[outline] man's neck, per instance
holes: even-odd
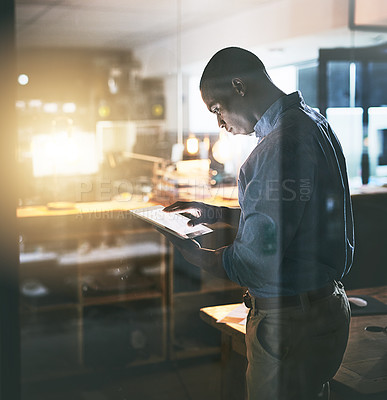
[[[283,96],[285,96],[285,93],[275,86],[273,85],[261,92],[256,94],[254,103],[256,108],[256,116],[258,121],[269,108],[273,104],[279,99]]]

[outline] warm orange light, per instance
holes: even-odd
[[[105,105],[103,105],[98,108],[98,113],[100,117],[105,118],[109,116],[111,111],[109,106]]]
[[[219,134],[219,138],[215,143],[212,150],[213,156],[215,160],[222,164],[224,164],[232,159],[232,150],[233,152],[232,144],[230,140],[226,131],[222,129]]]
[[[58,109],[58,104],[53,102],[51,103],[44,103],[43,106],[43,111],[50,114],[54,114],[57,113]]]
[[[91,174],[97,172],[98,165],[95,138],[95,135],[91,133],[75,132],[70,135],[66,132],[58,132],[51,134],[43,134],[34,136],[32,140],[32,150],[33,172],[34,176],[65,175]]]
[[[163,115],[164,109],[162,105],[160,104],[154,104],[152,107],[152,115],[156,117],[161,117]]]
[[[193,135],[190,135],[186,143],[187,152],[192,155],[198,153],[199,149],[199,142],[197,138]]]
[[[62,107],[62,111],[65,113],[69,114],[70,113],[74,113],[76,110],[76,104],[72,102],[67,102],[69,103],[64,103]]]

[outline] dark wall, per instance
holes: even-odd
[[[387,193],[382,194],[358,195],[352,196],[355,227],[355,252],[354,261],[351,272],[342,280],[347,289],[387,285]]]
[[[1,0],[0,5],[0,77],[1,81],[0,102],[0,185],[1,189],[0,226],[0,361],[0,400],[18,400],[20,396],[20,375],[18,303],[18,244],[16,228],[16,195],[15,176],[14,172],[16,168],[15,156],[16,142],[16,127],[15,104],[16,79],[15,68],[16,64],[15,49],[15,23],[14,0]]]

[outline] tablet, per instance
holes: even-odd
[[[182,239],[190,239],[212,232],[212,229],[203,224],[199,224],[193,227],[187,225],[189,218],[177,212],[163,212],[164,206],[160,205],[139,209],[129,210],[132,214],[141,219],[152,224],[157,227],[166,231]]]

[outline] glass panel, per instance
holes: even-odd
[[[383,184],[387,182],[387,134],[386,136],[387,128],[387,107],[371,107],[368,111],[369,116],[368,139],[368,145],[370,160],[370,173],[377,184]]]
[[[317,48],[311,49],[310,43],[331,43],[331,39],[316,40],[315,30],[300,10],[284,7],[283,2],[260,0],[147,0],[92,0],[86,1],[17,0],[18,83],[16,108],[18,120],[18,220],[20,255],[20,312],[21,330],[22,400],[99,399],[184,399],[190,397],[181,382],[177,360],[219,354],[220,333],[200,320],[199,308],[212,305],[241,302],[242,289],[234,283],[217,279],[190,264],[153,228],[129,214],[131,209],[183,200],[210,200],[226,206],[238,207],[236,181],[240,167],[258,141],[254,135],[232,136],[219,129],[215,116],[210,114],[203,103],[198,89],[200,76],[207,61],[216,51],[233,43],[251,49],[264,60],[275,83],[287,93],[300,88],[309,106],[317,106],[317,67],[304,68],[316,64]],[[359,79],[350,81],[351,65],[346,62],[329,62],[328,116],[344,147],[350,178],[358,181],[363,140],[362,108],[347,109],[355,97],[357,107],[365,97]],[[385,142],[381,142],[380,131],[386,128],[384,109],[370,109],[369,142],[372,172],[377,176],[384,164]],[[371,63],[368,70],[372,75],[367,87],[372,105],[386,104],[385,91],[386,64]],[[201,240],[204,247],[217,248],[232,242],[236,232],[233,228],[222,226]],[[219,397],[218,385],[213,384],[213,369],[203,369],[201,378],[210,380],[210,385],[198,385],[196,379],[191,379],[192,394],[201,386],[211,387],[206,394],[212,399]],[[280,21],[294,20],[298,30],[288,39],[289,27]],[[310,24],[313,34],[305,41],[296,41]],[[356,77],[362,76],[361,64],[356,65]],[[215,360],[217,374],[220,381],[220,364]],[[254,29],[267,31],[274,31],[263,36]],[[152,371],[157,371],[157,378],[152,381]],[[167,374],[173,385],[163,379]],[[321,21],[331,20],[323,15]]]
[[[328,93],[328,97],[327,101],[328,107],[349,107],[350,75],[350,64],[347,62],[329,62],[327,65],[328,87],[327,89]]]
[[[298,89],[302,92],[305,102],[310,106],[316,108],[318,105],[317,91],[318,85],[318,69],[317,64],[313,66],[307,66],[305,67],[301,66],[298,70]]]
[[[348,175],[354,185],[359,185],[361,156],[363,147],[363,109],[359,108],[329,108],[327,111],[327,118],[339,139],[347,162]]]
[[[157,231],[147,224],[131,216],[129,210],[184,199],[197,200],[219,198],[222,204],[237,206],[236,176],[239,167],[256,142],[256,137],[228,138],[230,158],[220,163],[212,154],[212,149],[219,140],[219,128],[215,118],[207,110],[200,97],[198,80],[209,54],[219,49],[217,42],[206,52],[198,49],[192,61],[186,53],[183,68],[182,59],[189,42],[199,43],[196,33],[191,37],[183,37],[181,29],[210,22],[212,12],[189,1],[152,0],[145,2],[113,0],[109,2],[98,0],[81,3],[75,0],[54,3],[44,0],[17,3],[18,69],[18,90],[17,94],[18,132],[19,199],[18,216],[20,256],[20,295],[22,400],[76,398],[157,399],[162,386],[167,399],[184,398],[185,392],[164,382],[164,375],[175,379],[176,367],[165,361],[219,353],[220,333],[199,320],[199,307],[241,300],[242,289],[233,283],[213,278],[183,260]],[[231,242],[236,232],[229,228],[222,228],[202,240],[207,247],[216,248]],[[210,3],[215,11],[224,6],[217,18],[234,15],[234,2],[219,1]],[[160,374],[155,383],[147,375],[153,367]],[[209,26],[210,36],[218,32],[217,26]],[[209,396],[214,398],[219,394],[213,389]]]
[[[387,84],[387,63],[379,62],[370,62],[368,65],[368,71],[367,90],[368,100],[371,107],[387,106],[387,90],[386,92]]]
[[[328,97],[327,101],[328,107],[348,107],[356,104],[356,106],[362,106],[362,67],[361,63],[352,63],[348,61],[331,61],[327,63],[327,72],[328,80],[327,89]]]
[[[20,256],[20,297],[22,400],[74,398],[141,398],[142,388],[133,386],[133,373],[143,365],[160,365],[168,359],[168,285],[170,248],[163,237],[149,225],[131,216],[129,209],[144,207],[160,200],[151,198],[157,169],[164,169],[170,160],[173,144],[177,142],[180,98],[177,94],[178,82],[178,2],[163,1],[137,2],[93,0],[89,2],[67,1],[53,4],[45,1],[17,2],[18,80],[17,102],[18,130],[19,201],[18,216]],[[132,383],[124,390],[110,387],[106,380],[102,385],[100,376],[119,376],[119,371],[125,371]]]

